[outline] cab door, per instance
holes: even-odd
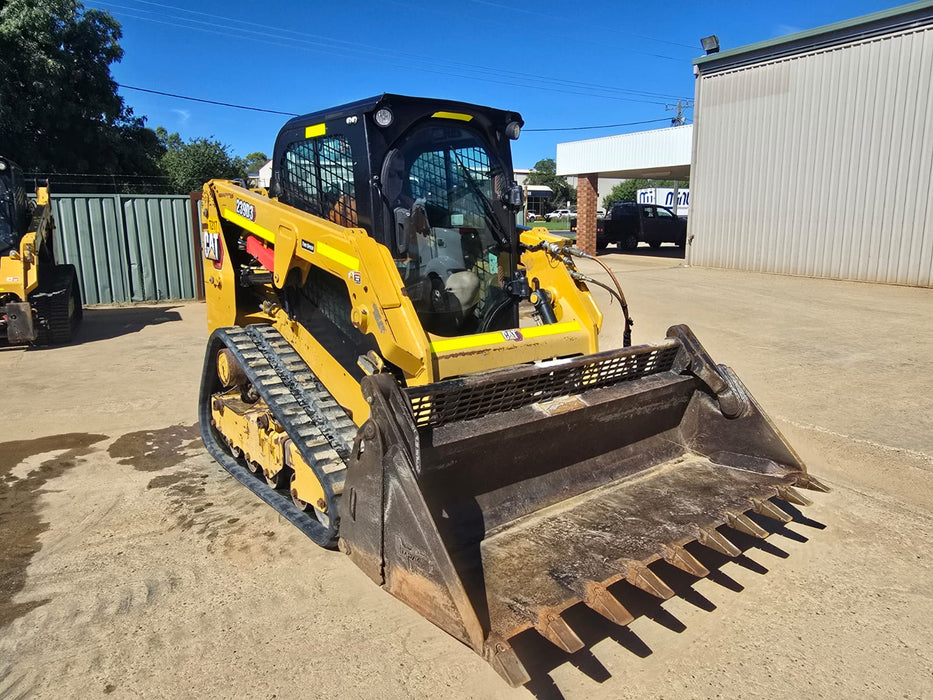
[[[659,220],[657,212],[657,207],[654,205],[641,205],[640,203],[639,208],[641,228],[641,233],[640,240],[651,244],[661,240],[662,233],[661,228],[662,224]]]
[[[658,233],[659,237],[657,240],[661,242],[678,242],[681,234],[682,224],[679,218],[666,208],[658,206],[656,208]]]

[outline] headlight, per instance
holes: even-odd
[[[381,108],[375,112],[374,119],[377,125],[384,128],[390,126],[394,119],[393,113],[387,108]]]

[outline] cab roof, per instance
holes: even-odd
[[[299,116],[292,119],[283,126],[282,131],[311,123],[324,122],[356,115],[369,114],[384,106],[413,109],[422,106],[427,110],[485,115],[491,122],[507,123],[516,120],[520,125],[524,124],[522,117],[516,112],[463,102],[431,98],[407,96],[389,93],[374,96],[338,106]]]

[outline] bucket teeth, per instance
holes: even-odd
[[[585,604],[593,610],[614,623],[622,626],[627,625],[634,620],[634,616],[601,584],[592,583],[588,587],[584,600]]]
[[[700,533],[698,540],[702,545],[712,549],[728,557],[736,557],[741,554],[741,550],[714,528],[700,528]]]
[[[769,500],[756,499],[752,499],[753,507],[754,512],[779,522],[786,523],[793,520],[792,516],[781,509]]]
[[[561,616],[556,613],[543,613],[536,625],[537,631],[548,640],[566,652],[572,654],[584,647],[583,642]]]
[[[802,474],[797,478],[796,483],[800,487],[815,491],[826,493],[831,491],[831,488],[820,481],[814,476],[807,474]]]
[[[787,502],[795,505],[806,506],[812,505],[812,501],[804,496],[797,490],[790,486],[778,486],[777,489],[779,498]]]
[[[766,538],[770,533],[745,515],[740,513],[726,513],[726,517],[728,526],[738,531],[748,535],[762,539]]]
[[[627,565],[627,569],[626,580],[631,584],[655,596],[667,600],[675,595],[674,591],[666,584],[653,572],[645,566],[639,564],[633,563]]]
[[[709,570],[704,566],[684,548],[676,545],[669,545],[664,547],[663,552],[663,558],[670,564],[694,576],[702,578],[709,574]]]
[[[531,678],[527,670],[518,657],[514,650],[510,645],[501,642],[494,645],[490,656],[490,662],[501,677],[513,687],[518,687],[530,682]]]

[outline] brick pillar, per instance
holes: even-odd
[[[577,184],[577,247],[592,255],[596,255],[597,203],[598,174],[578,175]]]

